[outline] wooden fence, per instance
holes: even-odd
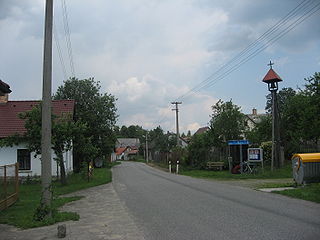
[[[0,187],[0,211],[5,209],[17,201],[19,194],[19,180],[18,171],[19,167],[17,162],[16,164],[15,164],[0,166],[0,182],[1,186]]]

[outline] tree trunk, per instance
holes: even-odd
[[[63,160],[63,156],[62,152],[57,153],[58,156],[57,156],[59,160],[58,160],[60,168],[60,181],[62,185],[66,185],[67,184],[66,173],[66,172]]]

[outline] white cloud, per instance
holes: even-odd
[[[200,124],[196,122],[194,123],[188,124],[186,130],[185,128],[184,132],[188,132],[188,130],[192,131],[190,132],[193,133],[199,129],[199,128],[203,126],[198,125]]]
[[[67,2],[76,75],[80,78],[94,77],[101,82],[102,90],[115,95],[120,116],[119,124],[138,124],[148,128],[156,127],[160,123],[163,128],[175,131],[175,119],[170,102],[187,92],[209,76],[229,59],[268,29],[298,3],[290,0],[275,1],[189,0],[163,0],[97,1],[71,0]],[[10,84],[13,91],[11,99],[36,99],[41,97],[44,1],[40,0],[0,1],[0,31],[6,33],[0,37],[0,78]],[[218,97],[248,99],[243,105],[257,104],[252,95],[246,93],[248,87],[244,84],[238,88],[239,85],[228,83],[227,80],[208,95],[201,92],[196,94],[192,93],[182,100],[180,115],[181,130],[185,132],[199,126],[204,126],[209,120],[212,105],[216,102]],[[292,64],[307,50],[315,53],[319,48],[319,31],[315,31],[318,25],[316,18],[311,18],[302,25],[298,27],[279,42],[264,52],[263,61],[273,58],[279,65],[296,75]],[[55,7],[55,22],[68,73],[70,72],[65,43],[60,4],[58,0]],[[54,46],[53,89],[62,84],[63,77],[57,55],[57,51]],[[256,71],[256,60],[245,72],[234,77],[238,80],[254,79],[251,74]],[[305,61],[304,69],[314,64],[319,67],[319,59],[313,56],[309,58],[305,56],[300,62]],[[29,83],[23,88],[19,87],[25,82]],[[310,67],[311,74],[317,70]],[[290,55],[298,52],[299,56]],[[260,13],[268,10],[268,14]]]
[[[129,101],[132,102],[140,99],[142,96],[150,91],[150,87],[146,80],[144,79],[140,81],[137,77],[132,77],[128,79],[123,83],[112,82],[111,86],[110,86],[109,90],[117,96],[122,95],[126,96]]]

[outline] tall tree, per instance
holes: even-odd
[[[210,150],[211,150],[213,146],[213,141],[212,134],[213,133],[208,131],[200,134],[194,135],[191,140],[191,141],[188,146],[188,157],[186,163],[187,165],[192,167],[195,168],[205,168],[206,164],[206,162],[212,160],[211,158],[210,160]]]
[[[305,151],[300,147],[304,144],[312,142],[316,145],[319,140],[320,132],[320,81],[320,73],[316,73],[309,78],[305,78],[305,84],[303,89],[299,89],[296,91],[290,88],[284,88],[279,91],[279,101],[281,134],[281,138],[286,151],[289,156],[293,153],[299,151]],[[270,109],[270,97],[267,96],[266,110]]]
[[[250,141],[252,143],[259,144],[259,145],[263,142],[271,141],[272,137],[272,119],[270,115],[268,115],[261,118],[260,122],[256,123],[255,127],[250,131],[249,130],[246,134],[246,136]]]
[[[220,100],[212,107],[213,112],[211,116],[210,125],[211,123],[211,130],[214,137],[215,143],[217,146],[221,146],[225,144],[229,140],[242,138],[245,129],[245,125],[244,114],[240,112],[240,107],[232,103],[232,101],[222,102],[224,101]]]
[[[118,117],[116,113],[117,109],[115,105],[116,98],[113,95],[105,93],[100,93],[101,86],[99,81],[96,82],[93,78],[79,80],[80,79],[72,78],[66,80],[63,85],[59,87],[53,99],[74,99],[76,102],[74,119],[76,123],[80,123],[86,126],[85,139],[80,140],[76,138],[74,141],[74,151],[76,167],[79,170],[81,162],[99,158],[105,158],[112,151],[116,138],[114,131],[115,124]],[[83,150],[85,149],[90,150],[91,155],[89,159],[86,153]]]

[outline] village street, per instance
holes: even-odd
[[[124,162],[113,169],[113,185],[120,198],[129,210],[137,225],[144,233],[146,239],[278,239],[320,239],[320,205],[315,203],[285,197],[280,195],[260,192],[247,188],[220,183],[216,181],[209,181],[171,174],[155,169],[140,163]]]
[[[66,204],[62,210],[77,212],[80,216],[80,220],[66,222],[67,232],[66,239],[86,240],[92,239],[128,240],[157,239],[250,239],[320,239],[320,204],[289,198],[279,195],[260,192],[244,187],[224,182],[201,180],[168,173],[151,167],[142,163],[130,162],[123,162],[113,168],[113,183],[98,186],[76,192],[68,195],[85,196],[80,200]],[[57,239],[57,227],[61,222],[51,226],[22,230],[6,225],[0,225],[0,240],[7,240],[15,239],[20,240],[30,239],[34,240]]]

